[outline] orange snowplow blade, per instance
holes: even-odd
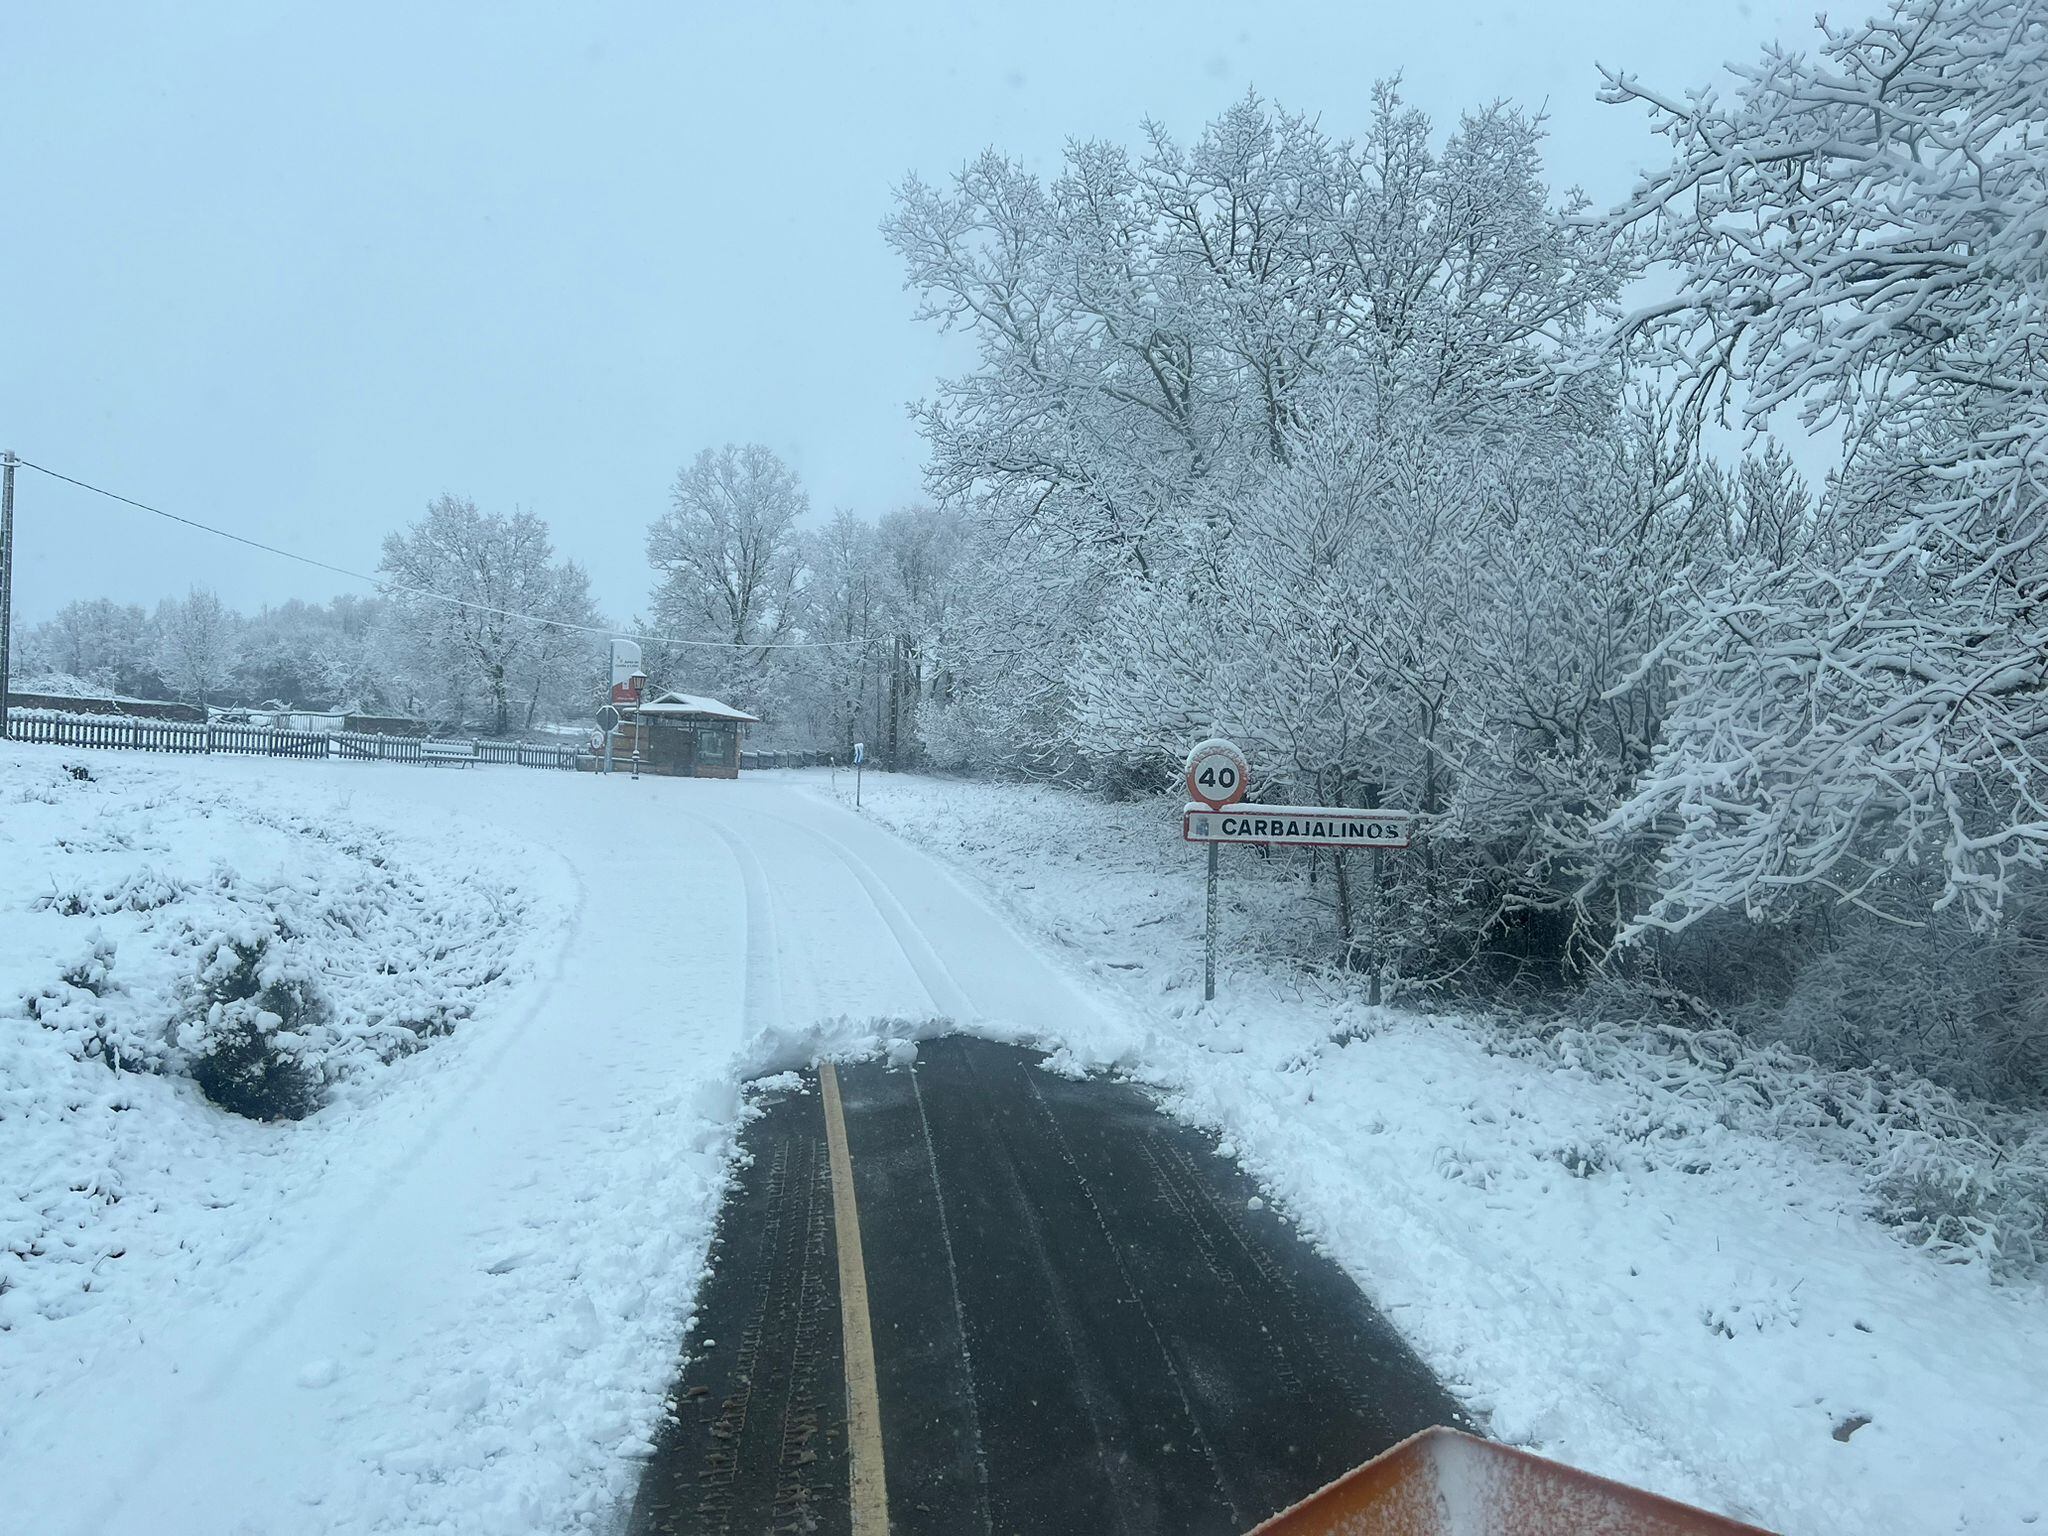
[[[1510,1448],[1441,1427],[1423,1431],[1258,1526],[1249,1536],[1769,1536],[1756,1527],[1721,1517]]]

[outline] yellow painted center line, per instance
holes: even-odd
[[[851,1163],[836,1075],[831,1062],[819,1066],[832,1184],[847,1393],[852,1536],[887,1536],[889,1528],[874,1349],[867,1300],[867,1289]]]

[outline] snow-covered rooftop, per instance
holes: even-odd
[[[716,699],[670,691],[663,691],[639,704],[639,712],[644,715],[661,716],[703,716],[745,723],[759,723],[759,718]]]

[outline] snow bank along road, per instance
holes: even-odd
[[[749,1129],[752,1162],[725,1211],[693,1343],[631,1524],[636,1535],[792,1529],[903,1536],[1086,1531],[1234,1536],[1416,1431],[1464,1417],[1344,1274],[1307,1247],[1206,1139],[1165,1119],[1134,1089],[1045,1073],[1038,1053],[965,1036],[925,1042],[914,1063],[828,1066]],[[864,1261],[851,1263],[839,1237],[854,1230]]]
[[[446,1040],[403,1062],[370,1102],[337,1105],[296,1126],[265,1127],[260,1172],[205,1203],[234,1239],[201,1266],[104,1264],[97,1284],[130,1288],[126,1300],[0,1343],[43,1352],[35,1396],[0,1410],[0,1525],[34,1533],[570,1530],[619,1524],[652,1446],[745,1107],[743,1082],[859,1046],[881,1020],[953,1020],[1034,1041],[1086,1031],[1090,1001],[949,874],[887,833],[774,780],[719,784],[498,772],[442,777],[399,766],[205,761],[129,769],[124,756],[93,757],[99,774],[148,773],[151,794],[202,784],[472,837],[513,838],[530,848],[524,876],[552,913],[534,973]],[[141,1078],[139,1091],[182,1092],[191,1085]]]

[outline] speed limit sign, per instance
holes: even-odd
[[[1248,764],[1244,755],[1235,744],[1223,739],[1210,739],[1197,744],[1190,753],[1186,765],[1186,786],[1189,797],[1217,810],[1242,800],[1248,791]]]

